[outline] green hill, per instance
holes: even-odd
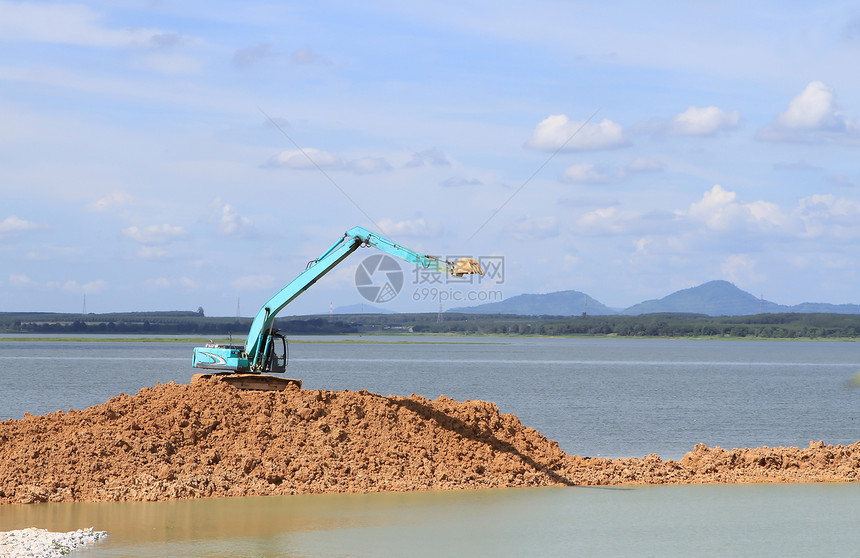
[[[766,313],[791,313],[860,314],[860,304],[803,303],[793,306],[782,305],[771,301],[761,299],[727,281],[715,280],[690,288],[677,291],[662,298],[645,301],[625,309],[620,312],[608,307],[582,292],[572,290],[541,294],[522,294],[503,301],[454,309],[450,312],[493,314],[580,316],[585,311],[590,315],[635,315],[661,313],[699,314],[713,316],[742,316]]]
[[[696,313],[714,316],[725,315],[747,315],[763,313],[776,313],[789,311],[787,307],[768,301],[764,301],[726,281],[714,280],[698,286],[678,291],[660,299],[649,300],[625,309],[622,313],[628,315],[634,315],[663,312],[686,313]]]
[[[523,294],[498,302],[482,304],[472,307],[451,309],[450,312],[458,312],[488,314],[548,315],[555,316],[565,316],[582,315],[584,311],[589,315],[611,315],[619,313],[580,291],[571,290],[543,294]]]

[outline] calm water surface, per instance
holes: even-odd
[[[857,508],[860,497],[860,484],[814,485],[677,486],[628,489],[608,488],[556,488],[356,495],[334,495],[225,499],[154,503],[86,504],[52,504],[0,507],[0,531],[32,524],[62,532],[93,524],[110,532],[108,538],[80,555],[96,557],[213,557],[224,556],[293,557],[510,556],[748,556],[765,557],[858,556]]]
[[[807,556],[820,554],[857,555],[856,513],[860,506],[860,485],[654,487],[631,489],[595,489],[583,488],[212,500],[150,504],[66,504],[0,507],[0,530],[32,526],[68,530],[93,525],[112,534],[87,556],[319,556],[558,555],[578,554],[719,556],[726,555]],[[699,442],[726,447],[794,445],[804,447],[813,439],[843,445],[860,440],[860,390],[850,386],[860,367],[860,343],[690,341],[609,339],[408,338],[409,344],[292,343],[289,373],[310,389],[367,389],[378,393],[490,400],[554,440],[568,453],[616,457],[654,454],[677,459]],[[109,343],[0,341],[0,419],[90,406],[159,382],[189,382],[192,343]]]

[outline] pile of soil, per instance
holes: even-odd
[[[143,389],[134,396],[121,395],[94,407],[0,422],[0,504],[75,501],[148,501],[204,497],[562,485],[661,484],[674,483],[856,481],[860,470],[860,442],[846,447],[812,443],[809,448],[763,448],[728,451],[699,445],[679,462],[662,460],[657,455],[617,460],[570,456],[534,429],[523,426],[515,415],[500,413],[495,404],[481,401],[458,402],[443,396],[438,398],[383,396],[365,391],[313,391],[291,388],[282,392],[247,392],[214,379],[190,386],[171,383]]]

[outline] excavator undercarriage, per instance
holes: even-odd
[[[299,388],[302,386],[302,380],[298,379],[286,378],[278,377],[265,374],[240,373],[226,372],[215,372],[213,373],[206,373],[196,374],[192,376],[191,383],[193,385],[206,380],[215,379],[225,382],[239,389],[246,390],[271,391],[282,391],[292,386]]]

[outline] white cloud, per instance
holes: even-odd
[[[739,232],[746,231],[771,234],[787,239],[818,239],[823,238],[846,243],[855,242],[860,236],[860,202],[827,194],[819,194],[799,199],[794,209],[785,209],[772,202],[761,200],[750,202],[737,201],[737,194],[716,185],[710,190],[705,192],[700,200],[691,204],[687,210],[675,211],[675,217],[703,223],[708,229],[725,232]]]
[[[635,251],[635,255],[647,255],[649,248],[649,246],[653,244],[653,238],[649,237],[642,237],[634,241]]]
[[[744,204],[755,222],[762,227],[781,227],[787,224],[787,217],[776,203],[761,200],[755,201]]]
[[[268,166],[305,170],[320,168],[324,170],[340,170],[349,171],[359,174],[368,174],[390,170],[392,168],[384,158],[378,158],[366,157],[353,160],[346,160],[337,155],[313,148],[306,148],[302,150],[290,150],[284,151],[270,159]]]
[[[765,276],[755,273],[755,268],[757,261],[753,258],[746,254],[731,254],[726,256],[720,266],[723,277],[732,282],[751,282],[756,283],[765,279]]]
[[[675,136],[712,136],[722,131],[727,131],[737,128],[740,123],[740,111],[726,111],[716,106],[698,107],[691,105],[684,111],[669,119],[655,117],[637,124],[630,130],[639,133],[646,133],[658,136],[670,135]]]
[[[64,3],[53,3],[13,2],[0,0],[0,13],[4,14],[0,20],[0,39],[11,41],[24,41],[107,47],[142,46],[152,45],[154,40],[165,35],[162,30],[135,28],[109,29],[100,23],[101,16],[86,6],[80,4]]]
[[[580,163],[568,167],[564,172],[561,178],[563,182],[574,184],[603,184],[607,183],[611,180],[611,176],[607,173],[588,163]]]
[[[280,153],[273,157],[270,161],[269,165],[297,169],[312,169],[318,167],[328,170],[341,170],[346,166],[344,161],[339,157],[331,153],[322,151],[315,148],[306,148],[302,150],[287,150]]]
[[[380,158],[365,157],[348,162],[348,168],[357,174],[369,174],[391,170],[391,167],[384,158]]]
[[[20,274],[10,274],[8,280],[10,286],[18,288],[25,288],[33,286],[36,284],[31,278],[26,275]]]
[[[726,208],[734,208],[739,205],[735,202],[736,197],[736,193],[724,190],[719,184],[713,186],[711,190],[704,192],[701,200],[692,204],[686,214],[706,222],[711,226],[716,228],[725,221]]]
[[[831,194],[818,194],[800,199],[793,215],[799,220],[801,228],[801,237],[808,238],[828,237],[845,241],[850,241],[860,237],[860,203],[843,198],[838,198]]]
[[[132,195],[122,191],[114,191],[92,203],[88,206],[95,211],[104,211],[115,206],[124,205],[133,201]]]
[[[688,210],[681,210],[674,212],[677,216],[690,218],[704,222],[710,229],[723,230],[752,226],[761,229],[777,228],[786,224],[787,218],[776,204],[764,201],[758,201],[746,203],[736,201],[737,193],[723,189],[718,183],[703,194],[702,199],[691,204]]]
[[[16,235],[23,232],[48,228],[48,226],[21,219],[15,215],[11,215],[0,222],[0,238]]]
[[[572,165],[566,169],[560,178],[562,182],[573,184],[606,184],[616,180],[622,180],[634,173],[659,172],[663,170],[663,163],[654,159],[643,157],[638,157],[627,165],[613,170],[603,168],[587,163],[581,163]]]
[[[621,147],[629,144],[629,140],[625,136],[621,126],[613,121],[606,119],[597,124],[569,120],[565,114],[549,116],[537,125],[530,140],[525,145],[531,148],[550,151],[561,149],[568,151],[609,149]]]
[[[231,205],[222,201],[223,200],[219,197],[212,201],[213,219],[217,225],[218,233],[224,236],[247,237],[256,235],[256,230],[253,223],[250,218],[240,215],[236,209]]]
[[[719,131],[732,129],[737,127],[740,121],[740,116],[738,110],[727,112],[715,106],[703,107],[690,106],[687,110],[674,117],[669,123],[668,132],[674,135],[683,135],[700,136],[713,135]]]
[[[438,235],[440,231],[440,227],[436,224],[429,223],[423,218],[419,218],[412,220],[395,221],[388,218],[379,220],[378,224],[387,236],[410,236],[425,237]]]
[[[832,88],[819,81],[813,81],[796,97],[790,101],[787,110],[779,114],[774,121],[759,130],[756,138],[771,141],[797,141],[846,140],[860,132],[860,122],[847,118],[839,111]]]
[[[581,258],[573,254],[565,253],[563,257],[563,261],[566,265],[566,266],[579,264],[581,262]]]
[[[821,82],[816,81],[809,83],[802,93],[790,101],[788,109],[777,117],[776,122],[780,127],[787,129],[816,130],[824,129],[833,130],[842,130],[845,126],[844,119],[837,113],[834,94],[832,89]]]
[[[837,198],[831,194],[817,194],[815,195],[801,199],[799,206],[805,208],[814,205],[819,205],[827,207],[830,215],[846,217],[852,217],[860,214],[860,203],[843,198]]]
[[[522,218],[506,227],[506,232],[511,235],[516,239],[521,241],[536,240],[540,240],[552,237],[558,236],[560,231],[555,216],[548,216],[540,218]]]
[[[123,234],[136,242],[145,246],[156,246],[165,245],[186,238],[186,232],[183,227],[166,224],[160,225],[152,225],[142,228],[135,226],[129,227],[123,230]]]

